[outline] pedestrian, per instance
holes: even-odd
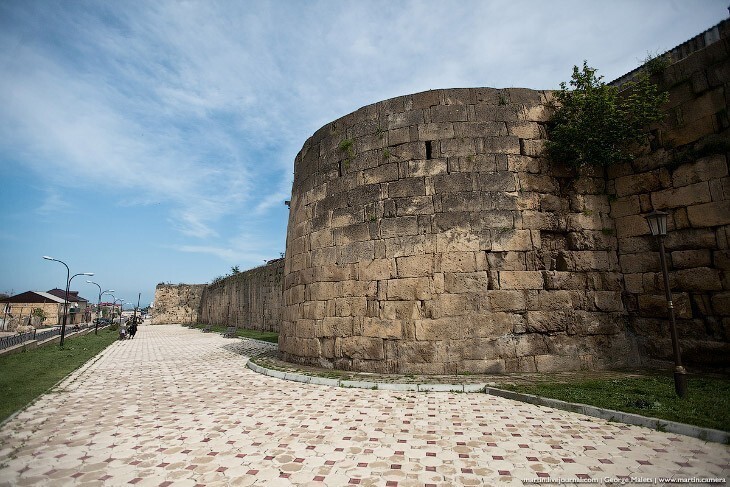
[[[127,329],[126,325],[122,322],[120,322],[119,329],[119,340],[123,340],[127,338]]]

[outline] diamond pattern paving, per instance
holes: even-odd
[[[524,485],[524,479],[576,479],[690,477],[728,477],[730,473],[730,447],[481,394],[424,393],[338,388],[285,381],[254,373],[244,366],[249,356],[267,349],[270,345],[251,340],[228,339],[173,325],[141,326],[135,340],[117,342],[0,429],[0,485],[219,486],[255,485],[368,486]]]

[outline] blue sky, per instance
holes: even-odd
[[[152,300],[157,282],[205,283],[230,271],[231,265],[247,269],[279,256],[284,250],[293,161],[303,142],[323,124],[378,100],[430,89],[485,86],[554,89],[585,59],[610,81],[638,66],[648,53],[662,53],[728,17],[728,0],[497,1],[441,0],[401,1],[142,1],[4,0],[0,2],[0,248],[0,292],[15,293],[65,286],[65,267],[42,259],[45,254],[67,262],[73,272],[96,272],[93,280],[130,302],[141,292],[143,306]],[[71,287],[93,301],[99,291],[82,276],[75,278]]]

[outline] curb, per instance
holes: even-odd
[[[473,393],[480,392],[508,399],[603,419],[696,438],[705,441],[730,445],[730,432],[696,426],[587,405],[569,402],[495,388],[485,383],[481,384],[428,384],[382,383],[371,381],[360,381],[333,379],[265,368],[248,360],[246,366],[253,371],[268,376],[291,381],[336,387],[355,388],[379,390],[421,392],[458,392]]]
[[[473,384],[451,384],[385,383],[370,381],[347,380],[327,378],[265,368],[249,360],[246,364],[247,367],[255,372],[272,377],[291,381],[336,387],[369,389],[378,390],[424,392],[455,392],[464,393],[483,392],[487,386],[487,383]]]

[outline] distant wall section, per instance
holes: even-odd
[[[200,322],[208,324],[221,324],[262,331],[279,332],[282,309],[282,285],[284,265],[284,259],[279,259],[262,266],[233,275],[206,287],[202,295],[200,309]]]
[[[199,319],[199,311],[202,294],[206,286],[205,284],[180,284],[176,285],[168,284],[157,284],[155,292],[154,306],[152,318],[152,324],[178,324],[196,323]]]

